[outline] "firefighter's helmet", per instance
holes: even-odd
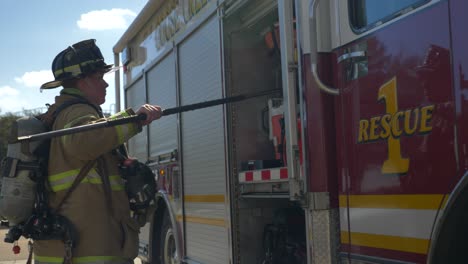
[[[440,73],[436,74],[439,70],[450,69],[450,51],[446,48],[440,46],[434,45],[430,45],[426,52],[422,65],[418,66],[416,69],[417,73],[422,76],[439,78]]]
[[[54,59],[52,63],[52,70],[55,80],[45,83],[41,87],[41,89],[49,89],[61,86],[63,81],[68,79],[79,78],[87,74],[99,71],[107,73],[115,70],[116,68],[111,65],[107,65],[104,61],[103,55],[97,45],[95,39],[89,39],[87,40],[81,41],[70,46],[58,54]]]

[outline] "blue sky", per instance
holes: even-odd
[[[114,59],[112,49],[128,27],[148,1],[146,0],[2,0],[0,11],[0,52],[1,56],[0,71],[0,114],[44,107],[46,103],[53,103],[54,98],[59,92],[61,88],[45,90],[41,93],[39,88],[42,83],[53,80],[51,69],[52,60],[58,53],[72,44],[85,39],[95,38],[108,64],[114,64]],[[112,110],[115,102],[114,83],[114,74],[108,74],[105,79],[109,84],[106,103],[102,107],[105,112]]]

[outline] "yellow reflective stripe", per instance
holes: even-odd
[[[200,217],[196,216],[192,216],[186,215],[185,217],[185,221],[188,222],[200,224],[210,225],[212,226],[227,227],[227,225],[224,219],[214,218]],[[180,215],[177,215],[176,217],[179,222],[183,221],[184,220],[184,216]]]
[[[225,196],[221,194],[208,194],[206,195],[185,195],[184,197],[184,201],[190,203],[224,203],[225,201]]]
[[[122,177],[119,175],[112,175],[110,176],[109,177],[110,182],[111,186],[111,189],[115,191],[119,191],[124,190],[124,183]]]
[[[69,128],[75,125],[76,124],[80,123],[82,120],[87,119],[94,119],[97,117],[94,115],[90,114],[88,115],[79,117],[75,119],[70,121],[69,123],[65,124],[64,128]]]
[[[116,134],[117,132],[118,142],[119,144],[123,144],[127,139],[128,136],[136,134],[136,132],[135,125],[130,123],[131,124],[126,124],[115,126]],[[117,113],[108,118],[111,120],[114,120],[119,118],[131,116],[128,112],[124,111]]]
[[[136,133],[135,125],[133,124],[125,124],[127,125],[123,125],[115,126],[115,127],[118,137],[118,142],[119,144],[123,144],[127,139],[130,135],[135,135]]]
[[[75,257],[71,260],[75,263],[95,263],[99,261],[110,261],[109,263],[117,261],[120,262],[125,262],[125,259],[121,257],[111,256],[88,256],[84,257]],[[35,262],[54,263],[63,263],[63,257],[53,257],[39,256],[35,255],[34,258]]]
[[[125,111],[120,111],[122,112],[119,112],[109,117],[109,120],[114,120],[119,118],[131,116],[130,115],[129,113]]]
[[[124,142],[124,131],[123,133],[122,128],[119,127],[121,126],[115,126],[116,134],[117,132],[118,142],[119,144],[123,144]]]
[[[102,182],[100,178],[89,178],[87,182],[91,183],[92,184],[102,184]]]
[[[353,245],[384,249],[407,252],[422,254],[426,254],[428,250],[429,246],[429,239],[424,239],[407,237],[391,236],[387,235],[373,234],[353,232],[341,231],[341,242],[345,244],[349,244],[349,236],[351,236],[351,244]]]
[[[101,261],[124,261],[124,258],[112,256],[91,256],[87,257],[79,257],[73,258],[73,262],[79,263],[83,263]]]
[[[65,183],[63,184],[59,184],[51,187],[54,192],[65,190],[71,187],[73,183]],[[91,180],[89,180],[85,178],[81,183],[82,184],[86,184],[86,183],[98,185],[102,185],[102,181],[99,179],[95,181]],[[111,190],[116,191],[120,191],[124,190],[124,185],[122,184],[112,184],[111,182]]]
[[[362,208],[377,208],[400,209],[416,209],[437,210],[441,205],[445,206],[448,196],[443,194],[406,194],[402,195],[339,195],[339,207]]]
[[[77,170],[73,170],[67,171],[61,173],[55,174],[49,176],[49,181],[52,182],[57,181],[63,179],[67,177],[71,177],[78,174],[79,172],[78,168]]]
[[[49,180],[52,190],[56,192],[70,188],[78,175],[80,170],[72,170],[49,176]],[[111,185],[111,189],[115,191],[119,191],[124,189],[124,184],[122,178],[118,175],[110,175],[109,180]],[[96,170],[92,169],[87,176],[80,183],[102,184],[102,180]]]
[[[99,61],[100,60],[87,60],[89,61],[82,62],[79,64],[72,65],[64,68],[63,69],[59,69],[54,72],[55,77],[56,76],[64,72],[70,72],[78,75],[82,73],[81,70],[80,65],[82,66]],[[76,76],[75,74],[74,76]]]
[[[63,257],[48,257],[35,255],[34,258],[35,263],[41,262],[48,263],[63,263]]]
[[[125,189],[124,188],[123,182],[120,176],[118,175],[113,175],[109,177],[111,188],[111,189],[116,191],[121,190]],[[89,179],[85,182],[88,182],[92,184],[102,184],[102,179],[100,178],[87,178]]]
[[[85,96],[83,92],[80,90],[76,88],[63,88],[60,92],[60,94],[77,95],[84,97]]]

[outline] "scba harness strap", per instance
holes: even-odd
[[[48,185],[48,162],[50,147],[50,139],[40,143],[33,153],[29,152],[29,143],[21,144],[21,151],[27,155],[31,155],[38,158],[34,161],[24,161],[14,158],[7,158],[2,165],[2,170],[7,169],[10,174],[19,171],[31,171],[32,180],[36,182],[36,187],[33,212],[27,220],[22,223],[10,228],[5,238],[5,242],[12,243],[16,241],[22,236],[29,239],[36,240],[48,240],[55,239],[62,240],[65,245],[65,251],[64,262],[71,262],[71,252],[76,243],[77,237],[76,231],[70,221],[65,217],[58,214],[60,209],[76,187],[86,175],[93,166],[96,161],[90,161],[83,166],[72,186],[68,191],[55,210],[51,210],[48,205],[48,197],[47,192],[51,189]],[[34,117],[41,121],[47,130],[51,130],[53,124],[60,112],[72,105],[79,104],[86,104],[92,106],[96,111],[100,117],[103,117],[101,110],[82,98],[78,98],[64,102],[58,106],[54,105],[50,106],[46,113]],[[32,252],[32,243],[30,246],[30,255]],[[9,175],[13,178],[16,175]]]
[[[63,205],[80,183],[86,176],[93,167],[97,160],[93,160],[88,162],[80,169],[79,173],[73,182],[71,187],[67,191],[63,198],[55,209],[53,215],[60,218],[60,222],[67,223],[63,226],[66,228],[62,230],[62,240],[64,243],[65,248],[65,252],[63,262],[65,264],[71,264],[73,255],[72,253],[77,241],[77,236],[76,231],[73,226],[71,222],[66,218],[58,214]],[[77,104],[85,104],[89,105],[94,108],[101,118],[103,116],[102,112],[99,108],[85,100],[79,98],[75,100],[70,100],[65,102],[55,109],[52,113],[52,120],[49,124],[49,128],[51,128],[57,117],[60,112],[70,106]],[[50,112],[48,111],[45,117],[49,117],[47,114]]]

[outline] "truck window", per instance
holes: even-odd
[[[348,4],[350,17],[350,22],[352,27],[355,32],[359,33],[386,22],[412,10],[425,3],[431,0],[384,0],[386,1],[378,0],[348,0]]]

